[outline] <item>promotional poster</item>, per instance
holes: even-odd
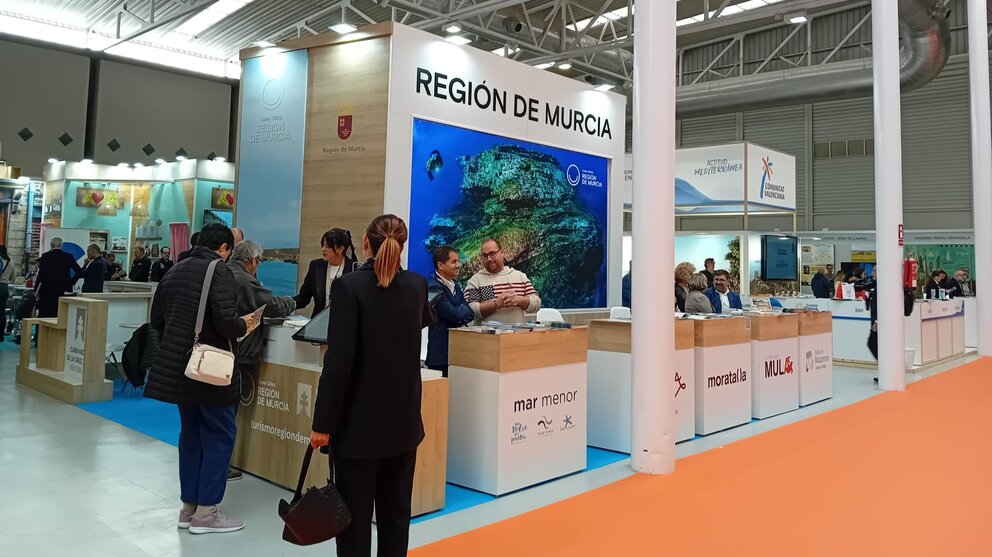
[[[543,307],[564,309],[607,307],[607,239],[609,159],[602,158],[415,118],[413,132],[409,268],[428,277],[433,274],[432,251],[445,243],[459,250],[462,265],[459,280],[462,284],[483,267],[480,253],[481,243],[488,238],[500,240],[507,265],[526,273],[541,297]]]

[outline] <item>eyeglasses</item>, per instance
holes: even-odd
[[[482,258],[483,260],[494,259],[497,254],[501,253],[502,249],[491,252],[483,252],[482,254]]]

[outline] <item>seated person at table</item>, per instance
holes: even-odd
[[[954,272],[953,280],[957,283],[958,291],[955,295],[958,296],[972,296],[972,292],[967,277],[965,270],[959,270]]]
[[[685,303],[685,312],[691,314],[706,314],[713,313],[713,307],[705,293],[708,282],[706,276],[701,273],[693,273],[688,282],[688,290]]]
[[[99,246],[95,244],[90,244],[87,249],[87,260],[83,267],[81,272],[76,276],[75,281],[83,279],[83,285],[81,291],[84,293],[99,293],[103,292],[105,279],[107,271],[107,264],[101,253]]]
[[[426,362],[427,368],[441,371],[447,378],[448,364],[448,330],[470,324],[475,318],[474,312],[466,301],[462,290],[454,281],[459,273],[460,265],[457,251],[453,247],[445,245],[436,249],[433,254],[435,273],[428,282],[428,289],[439,288],[444,292],[434,307],[437,318],[429,327],[429,341]]]
[[[321,240],[322,257],[311,261],[305,278],[295,299],[297,308],[302,308],[313,302],[312,318],[327,306],[330,298],[331,286],[334,280],[353,271],[355,267],[355,252],[350,231],[338,228],[326,231]],[[350,250],[351,257],[347,256]]]
[[[489,239],[483,242],[481,252],[484,269],[479,271],[468,281],[465,296],[478,321],[495,321],[505,323],[521,323],[525,321],[525,313],[536,313],[541,307],[541,299],[527,276],[521,272],[505,265],[505,257],[502,246],[497,240]]]
[[[731,275],[725,270],[718,270],[714,272],[713,287],[707,289],[705,293],[710,302],[715,313],[731,313],[731,309],[743,309],[742,302],[739,294],[730,289]]]
[[[104,257],[106,262],[105,281],[120,281],[125,275],[122,265],[116,259],[116,255],[112,252],[107,252]]]

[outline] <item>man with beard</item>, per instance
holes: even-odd
[[[481,254],[485,269],[478,272],[469,280],[464,294],[478,321],[495,321],[503,323],[521,323],[525,321],[525,313],[536,313],[541,307],[541,299],[526,274],[505,265],[505,256],[501,245],[496,239],[487,239],[482,243]]]

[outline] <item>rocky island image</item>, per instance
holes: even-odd
[[[431,254],[436,247],[447,244],[458,249],[463,263],[459,280],[463,283],[483,266],[479,247],[485,238],[497,238],[503,246],[507,264],[527,274],[542,297],[544,307],[565,308],[606,307],[607,160],[595,157],[416,119],[414,127],[414,151],[411,208],[410,269],[429,276],[433,271]]]

